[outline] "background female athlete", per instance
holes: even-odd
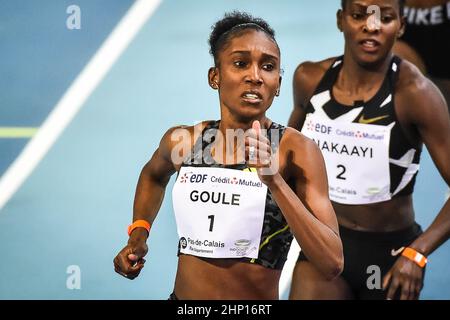
[[[446,202],[429,228],[423,233],[415,221],[412,197],[414,182],[419,167],[420,153],[424,143],[444,180],[450,184],[450,122],[446,103],[439,89],[412,64],[393,55],[392,51],[397,38],[401,37],[405,27],[402,19],[403,1],[395,0],[342,0],[342,8],[337,15],[338,29],[342,31],[345,39],[344,55],[317,62],[305,62],[298,67],[294,76],[294,108],[288,124],[315,137],[325,156],[332,202],[337,215],[344,248],[345,267],[341,277],[331,281],[326,281],[310,262],[307,252],[301,253],[294,274],[290,298],[371,299],[417,299],[423,284],[424,268],[405,256],[409,252],[428,256],[449,238],[450,230],[450,202]],[[363,142],[360,130],[387,132],[385,143],[371,142],[376,151],[367,158],[364,149],[346,150],[342,145],[344,140],[357,145]],[[320,140],[314,130],[317,120],[356,134],[352,137],[342,135],[325,145],[324,139]],[[368,7],[376,4],[381,10],[381,27],[376,29],[369,21]],[[368,285],[371,267],[381,271],[382,278]],[[380,182],[385,184],[385,188],[362,188]],[[349,165],[343,166],[340,161],[347,161]],[[343,184],[347,189],[338,188]],[[384,152],[384,156],[377,155]]]

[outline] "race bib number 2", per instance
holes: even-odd
[[[303,134],[314,140],[322,152],[326,165],[329,187],[330,199],[336,202],[346,204],[364,204],[383,201],[390,199],[389,145],[390,139],[390,126],[368,125],[356,123],[341,123],[321,118],[309,113],[302,130]]]

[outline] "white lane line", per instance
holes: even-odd
[[[0,210],[20,187],[46,154],[51,147],[58,138],[114,64],[156,9],[163,0],[137,0],[130,8],[99,49],[62,97],[34,136],[0,179]]]
[[[284,296],[288,296],[292,278],[293,271],[297,261],[300,251],[300,247],[298,243],[295,238],[293,238],[290,249],[288,253],[287,260],[283,268],[279,283],[279,299],[283,299]]]

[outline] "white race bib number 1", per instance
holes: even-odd
[[[180,242],[180,252],[202,257],[215,258],[257,258],[263,225],[267,187],[260,180],[257,173],[223,168],[201,167],[181,167],[178,177],[173,189],[173,204]]]

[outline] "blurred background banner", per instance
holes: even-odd
[[[171,201],[172,180],[168,186],[165,199],[151,232],[146,266],[138,279],[130,281],[114,273],[112,259],[127,241],[126,227],[131,222],[133,197],[139,173],[158,145],[160,138],[169,127],[179,124],[191,125],[201,120],[219,118],[218,96],[207,84],[207,72],[212,63],[207,42],[212,24],[226,12],[238,9],[266,19],[274,29],[281,50],[284,73],[281,95],[275,101],[268,114],[276,122],[286,124],[292,108],[292,76],[297,64],[307,60],[318,60],[343,54],[343,39],[336,27],[336,13],[341,1],[283,0],[191,0],[71,0],[1,0],[0,8],[0,299],[165,299],[172,292],[177,262],[177,236]],[[428,154],[424,151],[414,197],[417,221],[427,228],[445,201],[446,187]],[[450,244],[446,243],[429,258],[422,299],[450,299]],[[286,300],[290,279],[288,270],[294,261],[289,260],[280,285],[280,297]]]

